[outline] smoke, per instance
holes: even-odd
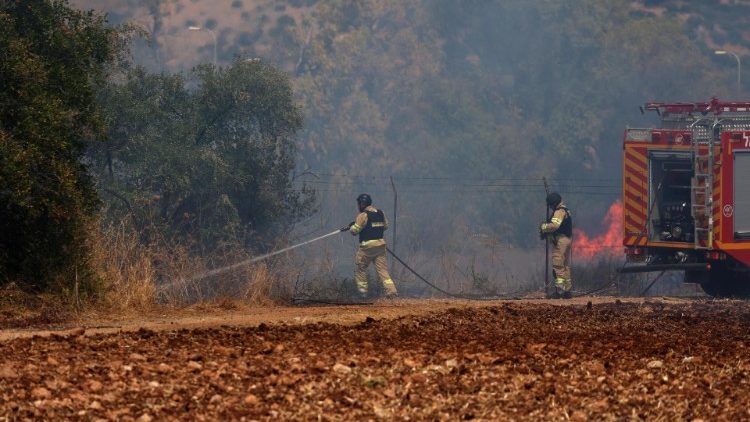
[[[576,258],[590,261],[594,258],[612,257],[621,255],[621,251],[622,231],[621,233],[623,213],[622,204],[619,200],[611,205],[602,223],[605,231],[597,236],[591,237],[583,231],[578,229],[574,229],[574,248]]]

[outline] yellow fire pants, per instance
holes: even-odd
[[[381,283],[382,283],[385,291],[387,295],[396,294],[396,287],[388,272],[387,266],[386,249],[385,245],[377,246],[360,246],[356,253],[355,262],[356,266],[355,275],[355,279],[358,289],[361,294],[366,294],[368,288],[367,273],[367,269],[370,263],[374,261],[376,270]]]
[[[572,288],[571,271],[570,267],[571,249],[572,239],[563,235],[558,235],[556,238],[556,242],[552,242],[553,246],[552,251],[552,266],[555,273],[555,285],[559,292],[569,292]]]

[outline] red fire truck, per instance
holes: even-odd
[[[714,98],[710,102],[692,103],[648,103],[640,110],[657,112],[660,122],[659,128],[629,128],[625,130],[623,148],[623,241],[628,265],[623,268],[623,272],[638,272],[676,270],[684,271],[686,282],[700,284],[707,294],[718,297],[750,296],[750,102],[723,102]]]

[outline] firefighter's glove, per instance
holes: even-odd
[[[350,230],[351,226],[352,226],[356,223],[354,222],[350,222],[349,224],[341,228],[340,231],[342,232]]]
[[[545,240],[547,237],[548,233],[544,232],[544,230],[545,224],[541,224],[539,227],[539,236],[540,240]]]

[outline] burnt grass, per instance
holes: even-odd
[[[10,340],[0,343],[0,419],[144,420],[311,420],[424,419],[609,420],[638,419],[661,420],[748,420],[750,355],[748,351],[750,304],[742,302],[696,302],[671,306],[657,301],[643,304],[614,303],[561,306],[513,303],[477,308],[455,308],[429,315],[385,320],[369,317],[358,325],[315,324],[288,326],[262,324],[256,328],[220,327],[194,330],[126,332],[88,336],[80,333]]]

